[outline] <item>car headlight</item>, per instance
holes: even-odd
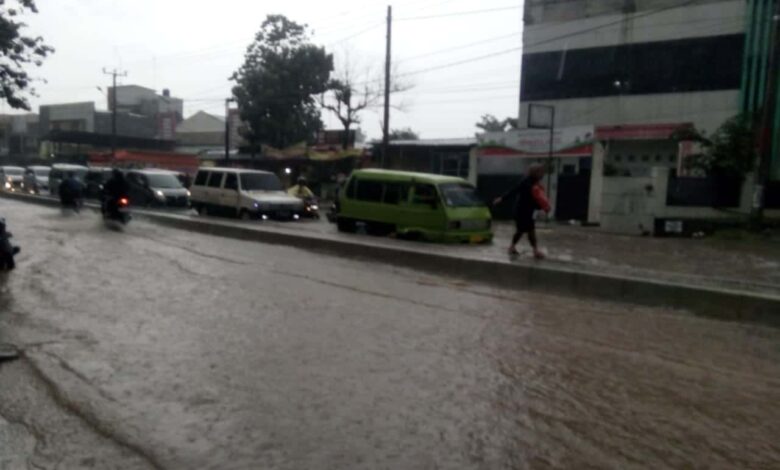
[[[191,191],[187,190],[186,191],[186,195],[187,197],[191,197]]]
[[[319,205],[314,204],[310,206],[310,209],[314,211],[317,211],[319,209],[318,206]]]
[[[156,197],[160,199],[164,199],[165,197],[164,193],[162,191],[158,190],[157,189],[154,193]]]
[[[6,181],[5,186],[6,189],[10,189],[12,185],[11,184],[10,182]]]

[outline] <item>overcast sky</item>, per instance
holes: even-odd
[[[346,56],[362,70],[371,68],[379,75],[383,68],[386,0],[265,0],[36,0],[40,14],[26,16],[30,34],[40,34],[57,50],[35,74],[49,83],[36,85],[40,96],[32,101],[35,112],[38,105],[80,101],[96,101],[100,110],[106,107],[105,98],[96,87],[110,84],[110,77],[102,75],[102,67],[125,69],[129,75],[122,82],[161,90],[168,87],[174,96],[185,99],[185,117],[199,110],[223,115],[225,98],[230,94],[229,75],[240,66],[245,50],[267,14],[279,13],[309,25],[314,31],[313,40],[335,54],[337,66]],[[403,104],[403,110],[392,110],[391,128],[411,127],[425,138],[473,136],[475,122],[486,112],[502,117],[517,115],[519,89],[520,53],[519,49],[479,60],[470,59],[518,48],[521,44],[522,17],[521,0],[398,0],[394,2],[393,57],[399,74],[414,87],[409,91],[393,97],[394,104]],[[361,127],[371,138],[380,136],[380,115],[373,112],[364,114]],[[326,127],[338,127],[335,120],[323,111]],[[424,72],[424,70],[467,60],[467,63]]]

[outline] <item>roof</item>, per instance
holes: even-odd
[[[219,171],[241,173],[253,173],[274,174],[268,171],[251,169],[247,169],[226,167],[200,167],[199,170],[208,171]]]
[[[462,178],[451,176],[438,174],[402,171],[379,169],[366,169],[362,170],[357,170],[353,171],[353,175],[366,175],[380,177],[390,180],[400,180],[419,179],[434,183],[463,182]]]
[[[395,146],[471,146],[477,144],[477,139],[471,137],[469,138],[432,139],[404,140],[391,140],[388,145]]]
[[[185,120],[177,126],[176,131],[177,134],[195,133],[224,133],[225,129],[225,121],[219,117],[202,111],[199,111]]]
[[[73,164],[56,163],[52,165],[52,168],[54,168],[62,170],[66,170],[70,169],[75,170],[85,170],[89,169],[85,166]]]

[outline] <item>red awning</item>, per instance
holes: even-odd
[[[669,139],[674,132],[679,130],[693,127],[693,123],[662,123],[658,124],[635,124],[611,126],[597,126],[595,132],[596,140],[662,140]]]

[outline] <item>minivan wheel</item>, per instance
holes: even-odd
[[[247,221],[252,220],[252,214],[248,211],[246,209],[242,209],[239,214],[239,218],[244,221]]]
[[[336,223],[337,223],[337,227],[340,232],[345,232],[352,233],[356,231],[356,225],[355,221],[351,219],[344,218],[338,217]]]
[[[389,224],[373,222],[366,223],[366,231],[369,235],[376,236],[386,236],[393,232],[393,227]]]

